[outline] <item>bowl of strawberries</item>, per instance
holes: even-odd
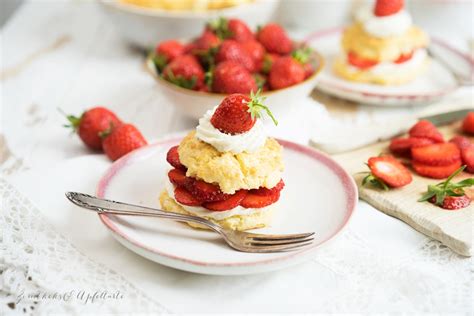
[[[183,114],[196,119],[200,118],[206,111],[214,108],[225,95],[235,93],[249,94],[261,90],[261,95],[267,99],[273,113],[286,114],[292,108],[291,101],[309,95],[315,85],[324,63],[322,56],[304,43],[298,43],[292,40],[281,26],[275,23],[270,23],[252,31],[246,23],[238,19],[219,18],[207,23],[201,34],[196,38],[189,40],[169,40],[158,43],[147,59],[147,69],[157,81],[159,87],[169,102],[179,108]]]

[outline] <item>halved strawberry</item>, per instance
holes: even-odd
[[[405,54],[401,54],[398,59],[394,61],[394,63],[399,64],[403,63],[409,60],[413,57],[414,51],[412,51],[410,52]]]
[[[446,196],[440,206],[444,209],[451,210],[457,210],[463,208],[464,208],[470,205],[471,199],[466,195],[462,195],[460,196]],[[431,204],[436,202],[436,198],[435,196],[430,199]]]
[[[470,144],[470,145],[462,149],[461,150],[461,155],[463,163],[464,164],[466,165],[466,171],[470,173],[474,173],[474,145],[472,144]]]
[[[353,52],[349,52],[347,56],[348,60],[349,63],[354,66],[361,69],[366,69],[374,66],[378,64],[378,62],[379,61],[366,59],[359,56],[355,53]]]
[[[183,187],[180,186],[176,187],[174,193],[176,201],[181,204],[189,206],[199,206],[203,203],[202,202],[196,198],[188,191]]]
[[[250,190],[249,193],[265,196],[267,195],[271,195],[277,192],[279,192],[284,188],[285,184],[282,178],[278,183],[277,185],[270,189],[263,187],[256,189]]]
[[[456,144],[450,143],[439,143],[421,147],[413,148],[411,150],[412,158],[416,161],[427,165],[438,166],[442,166],[449,165],[461,159],[460,151]]]
[[[425,120],[421,120],[415,124],[409,131],[409,135],[412,137],[422,137],[431,139],[435,142],[440,143],[444,142],[444,139],[442,135],[437,129],[435,125],[429,121]]]
[[[240,190],[226,199],[221,201],[204,203],[202,206],[207,209],[213,211],[223,211],[230,210],[240,205],[241,201],[245,198],[247,194],[247,190]]]
[[[272,204],[278,201],[280,197],[280,191],[276,191],[271,194],[267,195],[261,195],[249,192],[246,196],[241,202],[240,205],[245,208],[261,208]]]
[[[186,170],[186,167],[185,166],[181,164],[179,157],[178,148],[180,146],[174,146],[169,149],[166,160],[174,167],[178,169],[185,170]]]
[[[184,170],[180,169],[173,169],[168,172],[168,177],[171,183],[172,183],[177,186],[185,186],[189,184],[189,183],[192,179],[186,176],[186,172]]]
[[[380,157],[371,157],[368,161],[368,165],[371,171],[371,175],[374,176],[377,180],[381,180],[385,184],[392,188],[396,188],[404,186],[408,184],[412,181],[412,176],[406,167],[393,157],[389,156],[382,156]]]
[[[461,150],[466,147],[468,147],[471,145],[471,141],[466,137],[462,136],[455,136],[448,141],[451,143],[453,143],[457,145],[460,150]]]
[[[469,112],[463,121],[462,126],[463,131],[466,133],[470,134],[474,134],[474,112]]]
[[[450,164],[443,166],[432,166],[428,165],[415,161],[412,162],[412,166],[416,173],[417,173],[421,176],[437,179],[443,179],[449,176],[461,166],[461,161],[460,159]]]
[[[189,191],[193,194],[193,196],[204,202],[210,202],[221,201],[227,199],[231,195],[223,193],[217,185],[211,184],[201,180],[193,180],[187,187]]]

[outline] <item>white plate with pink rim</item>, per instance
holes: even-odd
[[[345,99],[360,103],[382,106],[396,106],[421,105],[434,102],[449,94],[459,87],[454,74],[444,65],[447,61],[457,70],[467,72],[466,77],[473,75],[474,61],[468,56],[459,51],[440,39],[431,38],[430,48],[436,51],[437,56],[442,57],[443,62],[432,58],[427,71],[413,82],[402,85],[386,86],[353,82],[340,78],[333,72],[332,67],[335,58],[341,51],[340,40],[343,28],[339,27],[314,33],[306,37],[306,42],[311,46],[318,49],[328,63],[320,76],[319,83],[317,87],[320,91]]]
[[[285,171],[283,175],[286,185],[282,193],[272,226],[256,230],[260,233],[279,233],[316,232],[315,242],[304,249],[292,252],[268,253],[261,254],[240,252],[232,249],[214,232],[194,229],[184,224],[164,219],[155,218],[100,215],[100,219],[118,241],[126,247],[140,255],[158,263],[178,269],[202,274],[231,275],[250,274],[276,270],[302,262],[311,258],[319,247],[326,244],[340,233],[348,223],[354,211],[358,198],[357,188],[351,176],[331,158],[311,148],[287,141],[279,140],[284,148]],[[97,190],[97,196],[110,199],[152,207],[159,208],[158,194],[164,189],[166,173],[170,168],[166,160],[166,153],[170,147],[179,144],[182,136],[163,140],[134,151],[115,162],[100,180]]]

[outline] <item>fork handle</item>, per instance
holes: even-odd
[[[220,226],[206,219],[197,216],[180,214],[181,213],[170,212],[148,207],[99,198],[87,194],[76,192],[67,192],[66,196],[71,202],[80,207],[94,211],[100,214],[127,215],[130,216],[145,216],[163,218],[169,219],[181,222],[192,222],[204,225],[217,232],[220,233],[222,229]]]

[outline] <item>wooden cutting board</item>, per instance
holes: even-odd
[[[457,253],[464,256],[471,256],[473,251],[472,247],[474,235],[474,202],[469,207],[456,211],[447,211],[428,202],[417,202],[422,193],[426,192],[428,185],[438,183],[444,180],[431,179],[418,176],[413,171],[413,182],[403,188],[384,191],[369,186],[363,187],[361,183],[365,175],[359,173],[369,170],[365,164],[370,157],[389,152],[388,148],[389,142],[381,142],[357,150],[332,156],[336,160],[349,172],[353,175],[359,188],[359,194],[360,198],[387,214],[398,218],[422,233],[440,241]],[[453,136],[460,133],[460,122],[439,128],[447,140]],[[474,175],[465,172],[454,178],[456,182]],[[466,190],[468,195],[474,198],[474,188]]]

